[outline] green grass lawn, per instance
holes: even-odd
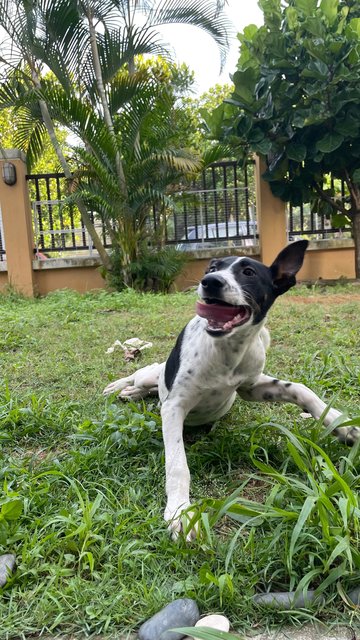
[[[170,541],[162,516],[164,505],[164,459],[159,416],[156,403],[120,404],[101,395],[108,382],[150,362],[165,360],[181,327],[193,316],[195,292],[157,296],[148,294],[99,292],[83,295],[63,290],[32,301],[11,295],[0,297],[0,344],[1,362],[0,421],[2,490],[0,520],[0,553],[12,552],[17,554],[17,571],[5,588],[0,599],[0,638],[16,638],[48,633],[126,635],[175,597],[195,597],[202,613],[222,611],[229,617],[233,629],[242,630],[273,624],[301,623],[312,618],[348,622],[359,614],[344,603],[341,592],[360,582],[360,559],[353,553],[351,572],[335,560],[339,576],[325,592],[325,603],[312,611],[270,612],[253,604],[250,596],[268,589],[288,589],[292,580],[296,585],[309,567],[317,563],[318,546],[309,544],[316,522],[309,522],[295,567],[288,567],[277,546],[282,531],[260,522],[253,530],[230,517],[213,517],[215,502],[208,501],[209,513],[203,505],[202,534],[193,544]],[[351,285],[326,289],[300,287],[277,301],[268,318],[272,339],[266,371],[276,376],[305,383],[351,416],[359,416],[360,350],[360,290]],[[241,496],[263,503],[275,485],[254,463],[254,451],[261,450],[260,461],[301,479],[302,473],[289,454],[288,441],[272,423],[313,438],[321,436],[313,420],[302,419],[298,408],[290,405],[250,404],[237,402],[229,415],[208,435],[201,435],[187,447],[194,500],[223,499],[242,486]],[[322,449],[340,471],[348,481],[355,496],[360,484],[358,458],[348,460],[349,450],[330,436],[320,440]],[[136,336],[154,343],[136,362],[125,363],[121,350],[105,354],[114,341]],[[327,476],[314,448],[310,450],[308,462]],[[283,502],[297,500],[283,495]]]

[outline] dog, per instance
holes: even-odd
[[[290,244],[281,251],[270,267],[248,257],[228,257],[212,260],[198,288],[199,300],[196,305],[196,315],[181,332],[167,361],[150,365],[125,378],[110,383],[104,390],[105,395],[120,391],[120,398],[137,400],[152,394],[158,394],[160,400],[165,457],[167,502],[164,515],[174,539],[181,532],[184,521],[182,513],[185,509],[189,520],[190,490],[190,477],[183,441],[183,424],[192,426],[203,425],[217,421],[229,411],[237,396],[247,401],[288,402],[297,405],[317,419],[324,414],[323,423],[327,427],[341,416],[341,412],[327,406],[314,392],[302,384],[281,380],[264,374],[265,357],[270,341],[269,332],[265,326],[267,314],[277,297],[295,285],[297,274],[302,265],[308,241],[302,240]],[[340,441],[353,445],[360,437],[360,428],[335,425],[334,432]],[[187,531],[187,539],[194,538],[196,530]]]

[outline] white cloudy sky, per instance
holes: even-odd
[[[173,27],[167,27],[163,32],[164,39],[174,47],[177,60],[181,62],[185,62],[194,70],[197,84],[196,89],[198,93],[202,93],[218,82],[223,83],[229,81],[229,73],[233,73],[238,59],[238,41],[235,37],[231,42],[231,46],[226,65],[220,76],[220,56],[216,45],[211,38],[199,29],[178,25]],[[256,0],[228,0],[226,13],[234,25],[236,32],[241,32],[246,25],[253,23],[260,26],[264,20]]]

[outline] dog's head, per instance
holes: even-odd
[[[212,260],[204,277],[199,284],[198,291],[201,300],[197,302],[197,314],[207,319],[208,325],[206,330],[210,335],[217,336],[227,335],[237,328],[249,324],[258,324],[265,317],[267,312],[277,297],[296,284],[296,275],[302,265],[308,241],[302,240],[290,244],[282,250],[270,267],[248,257],[229,257]]]

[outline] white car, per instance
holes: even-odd
[[[189,226],[187,235],[182,238],[184,242],[177,245],[177,249],[183,251],[193,251],[215,247],[238,246],[253,246],[256,242],[256,221],[249,221],[249,228],[252,238],[244,238],[240,236],[248,235],[248,227],[246,221],[229,221],[228,223],[222,222],[199,226]],[[215,237],[216,240],[207,240]],[[190,242],[196,240],[198,242]]]

